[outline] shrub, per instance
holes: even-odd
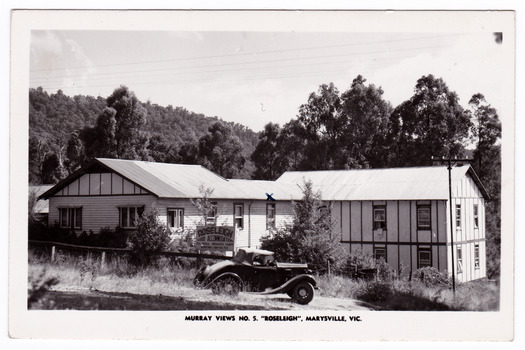
[[[375,261],[375,267],[373,267],[377,269],[377,278],[382,281],[391,281],[395,279],[396,277],[396,271],[382,258],[378,259],[374,259]]]
[[[308,181],[304,184],[302,201],[292,203],[294,214],[293,223],[277,230],[271,235],[263,238],[261,248],[273,251],[277,260],[284,261],[290,261],[307,263],[321,275],[328,271],[329,262],[332,272],[340,272],[344,266],[346,259],[344,250],[340,243],[340,238],[335,236],[332,232],[330,209],[323,205],[320,192],[313,192],[312,183]]]
[[[170,241],[170,234],[168,229],[165,224],[161,223],[158,219],[158,210],[153,207],[141,215],[136,224],[136,230],[129,235],[128,243],[131,250],[131,262],[138,265],[147,265],[152,263],[156,254],[166,249]]]
[[[100,233],[95,233],[92,231],[83,231],[78,235],[69,229],[61,228],[56,225],[48,227],[39,222],[34,221],[29,223],[28,238],[31,240],[48,241],[85,246],[120,248],[125,248],[127,245],[127,233],[119,227],[112,229],[108,227],[102,228],[100,229]]]
[[[372,255],[368,253],[364,253],[360,248],[355,248],[348,256],[345,263],[346,268],[346,272],[350,272],[349,276],[353,276],[352,272],[356,271],[352,269],[362,270],[360,269],[376,269],[376,276],[378,280],[383,281],[393,281],[396,277],[396,272],[383,258],[375,259]]]
[[[356,294],[357,299],[367,302],[374,303],[379,303],[384,302],[390,299],[394,292],[391,284],[387,283],[377,282],[370,282],[372,283],[361,284],[362,288]]]
[[[440,272],[437,268],[432,267],[425,267],[419,269],[415,271],[413,275],[413,279],[419,280],[423,283],[428,287],[430,286],[439,287],[450,287],[452,284],[452,280],[447,271]]]

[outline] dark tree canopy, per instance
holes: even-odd
[[[146,153],[145,149],[150,136],[143,130],[146,123],[146,110],[133,93],[126,86],[122,86],[114,91],[107,99],[107,103],[109,108],[115,111],[112,119],[107,113],[107,121],[101,121],[112,128],[114,123],[114,133],[112,142],[115,142],[115,157],[123,159],[145,159]]]
[[[255,166],[254,179],[269,180],[275,180],[282,174],[285,168],[282,163],[283,163],[282,157],[280,155],[279,140],[281,129],[279,125],[269,122],[265,127],[259,138],[259,142],[251,156],[251,160],[253,161]]]
[[[389,131],[389,119],[392,109],[389,103],[384,100],[382,96],[384,91],[380,88],[376,88],[373,84],[365,85],[366,80],[360,74],[352,83],[351,88],[342,95],[342,112],[345,122],[343,128],[341,137],[346,159],[342,159],[339,168],[366,168],[371,167],[376,168],[385,166],[387,161],[388,146],[387,143],[387,135]]]
[[[298,117],[288,123],[280,130],[268,126],[262,134],[258,145],[252,156],[257,165],[256,178],[269,179],[277,177],[281,174],[268,174],[269,169],[276,169],[281,173],[287,170],[313,170],[384,167],[388,161],[390,143],[388,143],[390,113],[392,108],[382,97],[383,90],[372,85],[365,85],[366,79],[359,75],[353,82],[350,88],[340,96],[333,83],[320,85],[318,92],[311,93],[306,104],[301,105]]]
[[[199,156],[201,157],[203,164],[216,173],[226,178],[232,178],[237,177],[245,162],[243,154],[242,144],[237,136],[233,134],[232,128],[228,124],[220,122],[216,122],[209,127],[209,133],[200,138],[199,143]]]
[[[324,84],[320,86],[317,93],[311,93],[308,99],[308,103],[300,106],[297,119],[299,123],[301,134],[296,136],[303,137],[306,142],[304,152],[308,154],[308,158],[302,158],[307,161],[300,165],[303,168],[308,168],[313,170],[330,169],[334,167],[335,159],[338,149],[339,134],[344,122],[341,113],[341,101],[339,96],[339,92],[332,82],[328,85]]]
[[[501,146],[498,144],[501,137],[501,124],[497,112],[491,105],[487,103],[483,95],[479,93],[474,95],[469,102],[473,114],[472,140],[476,146],[473,155],[473,161],[472,165],[492,198],[486,202],[486,227],[488,263],[487,270],[487,274],[489,278],[493,278],[499,275],[501,223]]]
[[[438,157],[453,157],[462,155],[464,144],[468,137],[471,124],[469,116],[461,106],[457,94],[449,89],[443,80],[432,75],[424,76],[418,80],[415,89],[415,94],[408,100],[404,102],[394,110],[391,116],[393,139],[397,146],[396,152],[397,156],[392,162],[392,166],[404,166],[431,165],[431,156]]]

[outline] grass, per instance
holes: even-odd
[[[374,282],[358,281],[339,276],[325,276],[317,277],[321,295],[327,297],[350,298],[366,302],[374,308],[381,310],[442,311],[494,311],[499,310],[499,286],[483,280],[459,284],[457,288],[455,298],[453,291],[448,287],[428,286],[418,281],[396,280],[387,283],[383,282]]]
[[[167,259],[159,260],[155,266],[137,267],[129,263],[125,257],[107,257],[105,265],[101,266],[100,257],[95,255],[81,256],[77,254],[58,253],[54,262],[50,262],[49,256],[35,252],[29,252],[28,304],[38,304],[44,308],[53,308],[44,297],[45,290],[52,286],[58,290],[78,289],[93,290],[115,293],[129,293],[141,295],[178,297],[182,295],[195,294],[192,281],[197,272],[196,268]],[[469,311],[493,311],[499,309],[499,286],[485,281],[477,281],[459,284],[457,288],[455,298],[450,287],[428,286],[419,281],[395,280],[387,283],[358,281],[344,277],[323,275],[317,277],[320,296],[338,298],[357,299],[378,310],[442,311],[446,310]],[[205,297],[219,303],[231,303],[231,297],[212,295],[208,293]],[[237,298],[241,303],[244,297],[241,293]],[[273,305],[265,305],[271,309]]]
[[[131,293],[156,295],[160,294],[169,295],[177,295],[181,289],[193,287],[192,280],[198,270],[194,268],[179,267],[177,263],[164,259],[158,262],[157,266],[137,267],[129,263],[125,257],[109,258],[102,267],[98,257],[92,255],[82,256],[61,253],[56,256],[55,261],[51,264],[49,257],[42,255],[30,254],[29,259],[30,282],[38,275],[43,279],[54,279],[58,281],[55,288],[66,289],[70,288],[93,289],[115,292],[125,291]]]

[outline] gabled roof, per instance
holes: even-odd
[[[300,200],[303,196],[301,188],[305,180],[312,180],[315,190],[321,190],[323,200],[345,201],[354,200],[425,200],[448,199],[448,171],[446,167],[435,167],[347,170],[305,171],[288,171],[275,181],[226,179],[199,165],[172,164],[118,159],[96,158],[93,162],[72,174],[44,193],[39,198],[47,199],[86,173],[95,172],[113,172],[160,198],[197,198],[202,196],[201,187],[213,189],[211,199],[265,200],[269,194],[274,200]],[[471,176],[484,196],[488,198],[487,192],[470,166],[453,167],[452,174],[453,186],[467,174]]]
[[[49,211],[49,204],[48,200],[40,199],[36,201],[36,202],[33,209],[33,212],[37,214],[47,214]],[[40,185],[36,186],[29,186],[29,194],[33,194],[38,198],[44,193],[53,187],[53,185]]]
[[[113,159],[97,158],[97,160],[120,175],[155,195],[162,198],[196,198],[202,196],[198,189],[203,185],[207,188],[213,188],[214,190],[212,197],[221,198],[228,195],[230,191],[227,180],[200,165],[192,165],[161,163],[140,161]]]
[[[114,172],[159,198],[197,198],[203,196],[200,192],[201,187],[214,189],[210,199],[227,199],[266,200],[266,193],[273,194],[273,199],[280,200],[300,199],[303,195],[296,184],[281,184],[273,181],[241,180],[234,179],[228,180],[199,165],[172,164],[141,161],[100,158],[96,158],[92,163],[72,174],[67,178],[42,195],[41,198],[48,198],[83,175],[92,171]]]
[[[337,170],[315,171],[287,171],[275,181],[282,183],[289,183],[302,184],[306,180],[312,181],[314,189],[320,191],[324,200],[346,201],[351,200],[445,200],[449,198],[448,187],[448,171],[446,166],[430,167],[397,168],[381,169]],[[487,192],[470,166],[466,165],[454,167],[451,174],[453,188],[467,173],[473,178],[484,197],[488,198]]]

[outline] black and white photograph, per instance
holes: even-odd
[[[12,14],[13,32],[21,41],[12,44],[11,161],[11,208],[20,210],[10,224],[10,332],[15,337],[89,338],[89,334],[105,339],[459,340],[511,340],[513,336],[515,13],[511,11],[57,11],[17,10]],[[417,332],[390,326],[397,318],[421,329]],[[57,323],[76,330],[57,333]],[[440,324],[450,324],[450,329],[432,332]]]

